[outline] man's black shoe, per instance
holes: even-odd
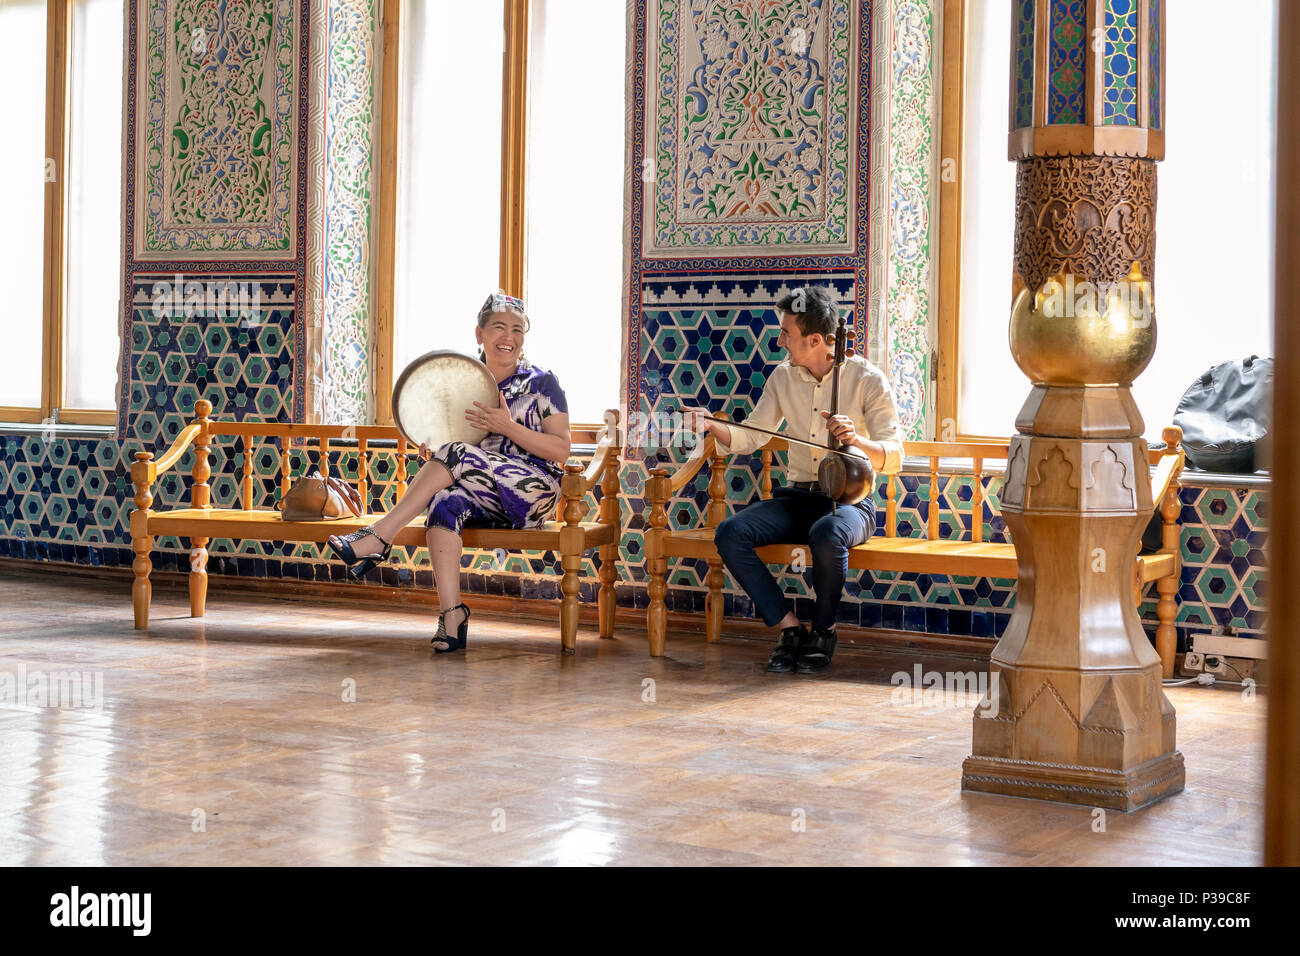
[[[814,629],[802,649],[798,659],[797,670],[800,674],[818,673],[829,668],[837,643],[836,631],[832,628],[827,630]]]
[[[805,645],[809,638],[809,634],[804,625],[800,624],[782,630],[780,639],[769,659],[767,670],[774,673],[794,673],[799,657],[800,649]]]

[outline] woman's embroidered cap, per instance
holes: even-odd
[[[508,310],[526,314],[526,310],[523,300],[498,291],[489,296],[480,310],[478,317],[480,321],[492,314]]]

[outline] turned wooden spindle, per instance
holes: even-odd
[[[666,637],[666,609],[665,605],[666,583],[666,558],[663,551],[663,538],[668,522],[666,507],[669,493],[669,471],[665,468],[654,468],[647,484],[647,495],[651,505],[647,529],[644,534],[647,569],[649,651],[651,656],[663,657]]]
[[[561,625],[564,654],[576,653],[576,633],[579,611],[579,578],[582,566],[583,529],[579,526],[585,513],[584,501],[585,487],[581,465],[571,464],[565,466],[565,473],[561,480],[561,493],[565,503],[564,514],[564,527],[560,529],[561,563],[563,574],[561,582]]]
[[[210,401],[200,398],[196,403],[197,422],[200,427],[194,442],[195,454],[192,476],[191,501],[193,509],[210,510],[211,489],[208,483],[211,473],[209,456],[212,428],[210,417],[212,406]],[[207,586],[208,536],[191,536],[189,591],[192,617],[202,617],[205,612]]]
[[[971,508],[971,541],[977,543],[983,542],[983,460],[980,456],[973,459],[973,478]]]
[[[772,495],[772,472],[773,452],[765,446],[760,453],[761,463],[760,484],[759,486],[761,500],[769,500]]]
[[[243,511],[250,511],[253,507],[253,469],[252,465],[253,449],[253,436],[245,434],[242,438],[243,457],[241,489],[241,506]]]
[[[617,532],[620,527],[621,498],[618,471],[622,456],[622,447],[619,437],[619,411],[611,409],[606,412],[607,425],[613,441],[603,473],[601,487],[602,495],[598,520],[601,524],[616,528],[615,541],[599,548],[600,562],[598,577],[600,584],[597,601],[598,607],[598,633],[601,638],[613,638],[616,604],[617,559],[621,543]]]
[[[363,514],[368,511],[368,494],[369,490],[368,471],[369,464],[368,453],[368,444],[366,438],[359,438],[358,443],[358,494],[362,503]]]
[[[403,437],[399,437],[397,448],[396,477],[397,481],[395,495],[396,501],[401,501],[407,491],[408,464],[407,460],[408,446],[407,440]]]
[[[1171,554],[1175,566],[1173,573],[1157,580],[1158,599],[1156,609],[1159,622],[1156,633],[1156,649],[1161,658],[1163,678],[1172,678],[1176,652],[1177,634],[1175,624],[1177,605],[1175,598],[1181,579],[1182,561],[1178,520],[1181,509],[1179,476],[1175,474],[1161,502],[1160,511],[1162,522],[1162,551]],[[1162,437],[1169,451],[1184,455],[1181,447],[1182,429],[1176,425],[1162,428]]]
[[[726,458],[725,454],[718,452],[715,445],[715,452],[710,459],[710,478],[707,488],[710,500],[706,508],[705,521],[706,527],[715,528],[727,517],[726,490]]]
[[[319,472],[322,478],[328,478],[330,473],[329,465],[330,439],[325,436],[321,436],[319,443],[318,466]]]
[[[136,507],[129,517],[132,550],[135,555],[132,566],[134,575],[133,594],[134,625],[136,629],[145,628],[148,624],[152,590],[149,578],[151,571],[151,553],[153,538],[148,532],[148,522],[153,501],[152,486],[155,475],[152,452],[136,452],[131,470],[132,479],[135,487],[134,503]]]
[[[705,600],[706,642],[713,643],[720,639],[725,601],[724,596],[725,578],[721,557],[714,551],[706,562],[709,569],[705,576],[707,591]],[[711,474],[708,489],[710,499],[706,514],[706,527],[715,529],[727,516],[725,471],[726,473],[726,455],[717,449],[717,445],[710,462]]]
[[[200,426],[194,440],[194,461],[192,472],[191,507],[198,509],[209,509],[211,491],[208,481],[211,475],[211,470],[209,456],[210,452],[212,423],[209,417],[213,407],[208,400],[200,399],[195,404],[196,418],[194,423]]]
[[[886,481],[886,536],[890,538],[896,537],[897,525],[897,509],[895,480],[899,477],[888,473],[885,477]]]
[[[927,533],[927,539],[934,540],[938,539],[939,525],[939,456],[930,456],[929,498]]]
[[[281,476],[280,489],[281,502],[287,497],[291,484],[290,476],[291,470],[291,438],[287,435],[283,435],[280,442],[280,472]]]

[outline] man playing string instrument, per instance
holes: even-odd
[[[848,550],[870,538],[876,527],[876,507],[870,494],[858,504],[834,507],[817,482],[819,463],[830,452],[791,442],[787,485],[774,490],[772,499],[750,504],[718,524],[714,542],[727,569],[752,600],[767,625],[780,628],[780,639],[768,662],[768,671],[814,673],[828,669],[837,643],[835,624],[848,570]],[[832,414],[833,348],[838,316],[833,291],[824,287],[802,287],[781,298],[776,305],[781,331],[776,343],[788,356],[772,373],[746,424],[773,431],[784,421],[786,435],[827,447],[830,437],[863,450],[877,471],[896,472],[901,464],[903,438],[889,381],[881,369],[857,355],[846,358],[839,375],[839,414]],[[771,543],[807,543],[811,552],[815,603],[810,630],[802,625],[756,550]],[[769,436],[712,419],[705,409],[687,408],[689,426],[709,433],[732,454],[753,452],[769,440]]]

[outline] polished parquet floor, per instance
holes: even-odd
[[[766,675],[767,645],[736,638],[708,647],[700,636],[669,633],[668,659],[648,659],[644,631],[629,629],[604,642],[584,627],[576,658],[562,659],[554,624],[474,616],[468,653],[435,657],[427,647],[433,624],[427,612],[369,610],[233,597],[214,579],[205,620],[191,620],[183,593],[158,590],[148,634],[133,631],[129,587],[79,581],[76,570],[51,570],[47,576],[0,576],[0,677],[34,686],[55,670],[89,674],[81,707],[43,707],[38,697],[0,707],[0,865],[501,864],[1110,864],[1237,865],[1261,862],[1265,702],[1225,688],[1171,687],[1187,769],[1187,791],[1137,814],[1107,813],[1102,833],[1091,809],[960,792],[960,764],[968,752],[976,694],[959,694],[946,705],[894,702],[891,673],[981,669],[976,661],[842,647],[831,673],[817,677]]]

